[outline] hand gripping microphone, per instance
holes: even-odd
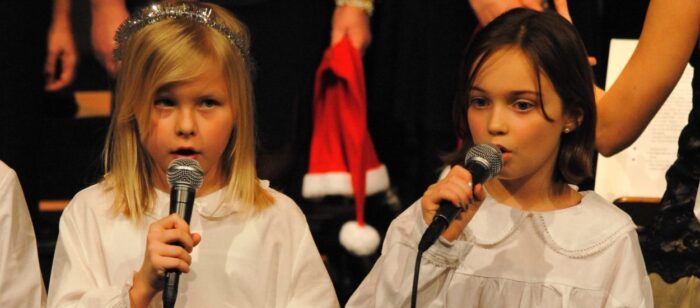
[[[502,154],[499,148],[490,144],[479,144],[469,149],[465,157],[464,167],[471,173],[473,186],[484,182],[499,173],[503,165]],[[449,201],[441,201],[438,210],[431,223],[423,235],[419,243],[418,248],[421,252],[427,250],[439,237],[443,232],[462,210],[460,207],[456,207]]]
[[[168,181],[171,186],[170,203],[170,214],[176,213],[189,224],[191,216],[196,190],[202,185],[204,173],[199,164],[196,160],[185,158],[180,158],[172,161],[168,167],[167,174]],[[167,270],[165,274],[163,296],[163,307],[174,307],[177,296],[180,272],[176,270]]]

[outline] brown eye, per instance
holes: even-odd
[[[175,106],[175,101],[172,100],[167,98],[158,98],[154,101],[154,105],[157,107],[166,108]]]
[[[488,102],[485,98],[481,97],[471,97],[469,101],[469,106],[471,107],[482,108],[488,106]]]
[[[521,101],[517,101],[512,105],[519,111],[527,111],[535,107],[535,104],[531,102],[527,101],[519,100]]]
[[[214,99],[205,99],[200,102],[200,106],[207,109],[212,108],[216,106],[220,106],[221,104],[220,102]]]

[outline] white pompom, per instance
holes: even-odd
[[[367,224],[360,226],[357,221],[348,221],[341,228],[339,236],[340,242],[346,249],[355,255],[360,256],[367,256],[373,254],[378,248],[380,241],[380,236],[376,229]]]

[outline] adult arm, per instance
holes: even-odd
[[[601,155],[610,156],[623,150],[636,140],[663,104],[682,75],[698,39],[700,28],[700,2],[696,0],[681,0],[671,1],[651,0],[638,45],[629,61],[618,78],[609,90],[597,102],[598,114],[596,132],[596,146]]]
[[[91,37],[92,47],[96,57],[111,76],[116,76],[117,69],[117,64],[113,57],[113,52],[116,46],[114,39],[115,34],[119,26],[129,16],[128,11],[124,0],[91,0],[91,13],[92,17],[91,32]]]
[[[78,58],[72,31],[70,14],[71,6],[70,0],[54,0],[52,20],[48,30],[47,47],[47,53],[44,71],[46,79],[45,89],[48,91],[56,91],[61,89],[70,84],[74,79],[76,63]],[[60,72],[56,72],[59,62],[61,68]]]

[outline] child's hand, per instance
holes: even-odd
[[[172,214],[150,225],[147,237],[146,249],[144,261],[140,270],[135,275],[133,281],[133,286],[130,292],[132,303],[143,303],[147,305],[155,294],[157,292],[163,288],[163,282],[166,270],[178,270],[184,274],[190,271],[191,258],[190,254],[192,250],[201,240],[201,235],[194,233],[190,233],[188,224],[180,217],[176,214]],[[138,304],[134,306],[142,306]]]
[[[426,224],[430,224],[439,208],[439,203],[444,200],[450,202],[456,206],[460,206],[464,209],[442,234],[444,238],[450,241],[456,240],[477,211],[485,197],[485,193],[481,184],[477,184],[472,190],[472,176],[466,169],[461,166],[453,166],[445,178],[434,184],[429,187],[424,194],[421,203],[423,218]]]

